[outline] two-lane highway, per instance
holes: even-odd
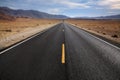
[[[96,37],[83,30],[77,28],[67,23],[61,23],[51,28],[45,32],[21,44],[7,51],[6,51],[0,55],[0,80],[120,80],[120,48],[119,48]]]

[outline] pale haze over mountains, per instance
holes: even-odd
[[[71,18],[69,16],[65,15],[59,15],[47,14],[49,13],[42,12],[35,10],[25,10],[19,9],[17,10],[11,9],[7,7],[0,7],[0,14],[3,14],[8,16],[17,17],[21,17],[34,18],[41,18],[54,19],[62,19]],[[92,18],[97,19],[120,19],[120,14],[116,15],[111,15],[107,16],[93,17],[79,17],[79,16],[75,18],[80,19],[78,18],[87,19],[94,19]],[[2,18],[1,16],[0,18]]]
[[[17,10],[14,10],[7,7],[0,7],[0,13],[5,13],[3,14],[9,15],[15,17],[22,17],[35,18],[48,18],[53,19],[51,18],[56,19],[54,18],[60,19],[69,18],[67,16],[61,15],[54,15],[42,12],[34,10],[21,10],[23,9],[19,10],[21,9]]]

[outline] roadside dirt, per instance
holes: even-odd
[[[39,32],[49,28],[58,23],[60,21],[58,20],[41,19],[28,19],[20,18],[14,21],[0,21],[0,49],[3,49],[11,45],[24,39]]]
[[[87,31],[98,35],[106,38],[109,39],[118,43],[120,43],[120,20],[93,20],[95,19],[91,20],[82,20],[70,19],[65,21],[67,21],[67,22],[72,24],[78,27]]]

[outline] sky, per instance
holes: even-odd
[[[49,13],[51,14],[55,14],[59,15],[59,14],[68,16],[73,17],[93,17],[102,16],[113,15],[120,14],[120,0],[0,0],[0,6],[4,7],[8,7],[13,9],[17,9],[32,10],[36,10]]]

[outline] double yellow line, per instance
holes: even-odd
[[[61,60],[62,64],[65,64],[65,44],[63,42],[62,47],[62,55]]]

